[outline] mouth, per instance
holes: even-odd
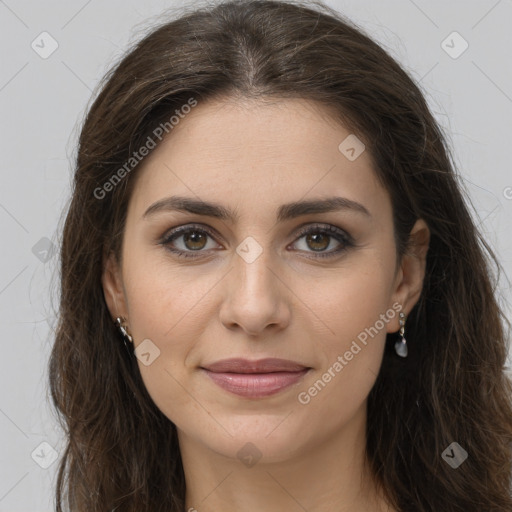
[[[214,362],[199,368],[216,384],[230,393],[249,398],[258,398],[273,395],[299,382],[312,368],[295,362],[281,359],[266,359],[255,361],[237,358]]]

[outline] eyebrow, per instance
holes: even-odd
[[[143,215],[141,219],[146,219],[159,212],[170,211],[181,211],[199,215],[208,216],[233,222],[237,221],[239,217],[237,213],[219,204],[181,196],[171,196],[157,201],[148,208]],[[371,214],[362,204],[344,197],[329,197],[329,198],[304,201],[291,202],[280,206],[277,213],[277,221],[281,222],[295,218],[303,215],[339,211],[351,211],[363,214],[371,219]]]

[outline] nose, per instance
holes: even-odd
[[[237,254],[234,258],[234,269],[228,274],[225,287],[225,296],[220,309],[220,320],[225,327],[231,330],[240,329],[250,336],[257,336],[263,334],[268,330],[278,331],[285,328],[289,323],[291,315],[288,298],[290,297],[291,292],[275,264],[273,265],[268,250],[264,250],[261,255],[251,262],[247,262]]]

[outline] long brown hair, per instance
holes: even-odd
[[[193,98],[200,103],[221,96],[261,98],[304,98],[326,105],[333,116],[364,142],[375,163],[375,171],[391,196],[397,253],[399,258],[408,250],[408,235],[418,217],[427,221],[431,234],[423,292],[407,321],[408,359],[399,359],[393,353],[394,334],[388,335],[382,368],[368,399],[367,458],[377,481],[393,505],[401,511],[511,512],[512,385],[503,371],[507,352],[506,319],[496,297],[497,280],[490,265],[501,266],[477,229],[446,142],[417,85],[389,55],[354,24],[320,2],[234,1],[184,11],[180,17],[158,27],[136,44],[105,77],[84,122],[80,137],[71,201],[63,230],[61,257],[61,290],[59,318],[50,364],[50,390],[67,436],[67,447],[59,467],[56,495],[57,511],[104,512],[108,510],[181,512],[185,504],[185,483],[175,426],[154,404],[144,386],[134,357],[126,352],[106,306],[101,281],[104,257],[112,251],[119,260],[126,213],[138,167],[118,173],[160,124]],[[469,453],[466,461],[454,470],[441,455],[453,441]],[[103,187],[116,174],[121,178],[111,187]]]

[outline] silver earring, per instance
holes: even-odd
[[[403,358],[407,357],[408,353],[408,349],[406,340],[404,336],[406,316],[403,312],[399,312],[399,320],[400,326],[399,335],[401,336],[401,340],[397,341],[394,346],[396,351],[397,355]]]
[[[122,336],[124,344],[129,353],[133,352],[132,351],[129,346],[127,342],[128,340],[128,342],[133,344],[133,340],[132,336],[128,333],[128,328],[126,323],[126,319],[123,317],[117,317],[115,321],[115,323],[117,326]]]

